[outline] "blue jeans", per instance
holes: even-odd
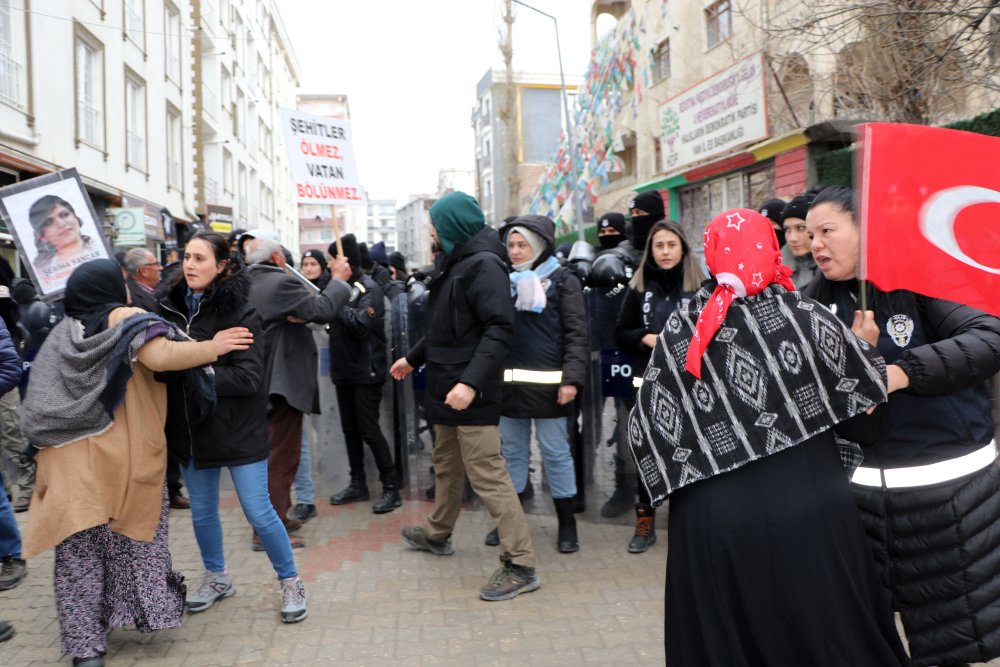
[[[315,496],[315,485],[312,478],[311,455],[308,433],[309,414],[303,419],[302,440],[302,446],[299,466],[294,481],[295,504],[314,504]]]
[[[21,554],[21,539],[14,514],[4,489],[2,476],[0,476],[0,558],[12,556],[20,558]]]
[[[267,460],[255,463],[228,467],[245,516],[260,538],[266,552],[279,578],[283,579],[298,576],[287,532],[272,505],[268,493]],[[184,477],[188,490],[194,531],[206,570],[220,572],[226,569],[223,545],[223,536],[219,513],[219,492],[220,468],[196,469],[192,459],[183,470]]]
[[[510,477],[518,494],[524,491],[528,479],[531,444],[531,427],[533,422],[552,497],[556,499],[570,498],[576,495],[577,491],[573,460],[568,440],[566,418],[520,419],[501,417],[499,425],[502,443],[501,449]]]

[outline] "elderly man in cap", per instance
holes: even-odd
[[[441,198],[430,210],[432,238],[445,254],[443,269],[430,285],[426,335],[390,368],[394,379],[401,380],[419,366],[426,364],[427,422],[434,424],[436,437],[433,454],[436,488],[434,509],[423,525],[403,528],[402,539],[411,547],[444,556],[454,554],[451,536],[461,509],[465,475],[497,524],[501,548],[501,567],[480,591],[480,597],[486,601],[505,600],[539,588],[532,542],[521,506],[501,453],[499,427],[504,364],[513,341],[514,315],[505,251],[496,230],[485,225],[484,215],[474,197],[456,191]]]
[[[346,281],[351,278],[351,270],[346,258],[333,258],[328,264],[333,278],[323,291],[314,293],[296,278],[285,272],[285,258],[279,243],[263,233],[248,232],[240,241],[250,268],[251,288],[248,301],[259,311],[263,321],[263,342],[267,354],[264,380],[269,386],[268,424],[270,445],[268,464],[268,488],[272,503],[289,531],[300,528],[301,522],[286,517],[291,504],[290,492],[301,454],[301,430],[304,413],[319,413],[318,378],[318,353],[311,330],[303,324],[307,322],[330,323],[350,298],[351,290]]]

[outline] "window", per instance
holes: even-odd
[[[145,87],[144,82],[127,73],[126,78],[126,161],[128,165],[144,171],[146,167],[146,130]]]
[[[125,0],[124,5],[125,25],[124,25],[126,37],[140,47],[144,46],[144,0]]]
[[[75,50],[77,118],[77,139],[102,148],[104,141],[103,110],[104,105],[103,86],[103,49],[96,41],[92,41],[88,38],[78,37]]]
[[[181,51],[180,28],[180,16],[177,9],[168,4],[165,8],[165,33],[164,37],[165,47],[165,72],[167,79],[176,82],[180,82],[180,57]]]
[[[670,73],[670,44],[669,39],[665,39],[655,49],[653,55],[653,68],[654,82],[659,82],[669,77]]]
[[[231,195],[233,192],[233,161],[232,154],[226,149],[224,149],[223,158],[223,188],[224,192]]]
[[[183,189],[181,169],[182,151],[181,128],[181,117],[180,112],[171,107],[167,107],[167,122],[167,181],[168,187],[179,190]]]
[[[26,60],[24,40],[25,27],[23,0],[0,0],[0,100],[19,107],[22,105],[22,91],[26,86],[24,64]]]
[[[707,32],[707,46],[710,48],[724,41],[730,37],[732,33],[732,13],[730,0],[719,0],[705,9]]]

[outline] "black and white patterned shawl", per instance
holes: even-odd
[[[886,371],[884,361],[876,350],[858,338],[821,304],[775,284],[755,296],[736,299],[703,358],[703,377],[701,381],[685,370],[686,355],[698,316],[711,294],[714,283],[702,288],[688,304],[673,313],[660,334],[628,422],[629,441],[639,472],[655,506],[663,502],[670,493],[686,485],[723,473],[800,443],[886,400]]]

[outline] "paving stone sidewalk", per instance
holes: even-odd
[[[340,507],[319,506],[320,515],[301,529],[309,546],[294,553],[307,586],[309,618],[300,624],[286,626],[279,622],[280,592],[265,553],[250,551],[250,531],[231,491],[223,496],[223,523],[228,564],[237,592],[204,613],[186,616],[181,628],[144,635],[124,628],[111,632],[107,664],[117,667],[260,666],[301,665],[389,666],[556,665],[663,665],[663,593],[666,551],[663,539],[644,555],[629,555],[625,549],[631,527],[580,521],[581,551],[568,556],[555,552],[556,520],[551,516],[529,515],[543,587],[510,601],[487,603],[478,599],[478,591],[498,565],[499,548],[484,546],[483,537],[493,527],[485,510],[463,511],[454,536],[456,554],[447,558],[408,549],[399,539],[400,527],[419,522],[432,506],[425,500],[407,499],[404,507],[386,515],[372,515],[370,502]],[[52,589],[52,551],[29,562],[30,574],[19,588],[0,593],[0,618],[12,621],[17,636],[0,645],[0,665],[32,667],[71,663],[61,656]],[[185,574],[189,587],[200,582],[201,566],[187,511],[172,512],[170,542],[176,568]]]

